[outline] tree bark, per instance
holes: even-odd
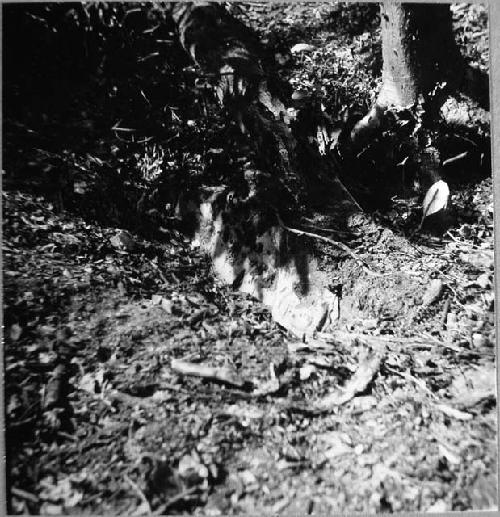
[[[464,64],[452,32],[452,17],[448,4],[403,4],[390,0],[384,3],[381,8],[381,20],[383,67],[383,86],[378,99],[378,104],[404,106],[415,102],[419,93],[426,94],[432,90],[437,82],[446,81],[456,87],[458,83],[457,79],[464,73]]]
[[[231,117],[238,123],[242,133],[247,134],[258,163],[252,165],[265,169],[267,174],[271,171],[288,175],[294,172],[294,158],[295,142],[288,124],[286,108],[276,93],[270,86],[269,75],[265,69],[263,50],[257,37],[251,30],[228,13],[222,5],[212,2],[175,2],[168,6],[177,28],[181,45],[214,86],[219,101],[228,111]]]
[[[383,64],[382,75],[382,87],[374,105],[368,114],[354,127],[351,136],[354,141],[367,132],[378,128],[384,112],[390,107],[407,107],[416,103],[420,94],[427,98],[437,85],[447,84],[447,91],[457,89],[462,83],[466,68],[453,34],[451,12],[448,4],[422,4],[400,3],[395,0],[385,0],[381,6],[381,31]]]
[[[250,192],[260,189],[260,199],[272,198],[273,203],[285,206],[295,199],[320,191],[324,198],[330,190],[339,188],[333,182],[332,163],[321,154],[318,148],[310,143],[303,124],[291,121],[283,99],[289,97],[289,85],[280,83],[273,73],[272,60],[266,53],[255,33],[231,15],[222,5],[212,2],[177,2],[169,5],[169,9],[178,31],[180,43],[205,75],[209,76],[216,89],[218,99],[247,136],[252,148],[254,160],[253,166],[258,170],[256,174],[248,174],[246,178],[259,178],[259,186],[251,179]],[[276,195],[279,188],[290,195]],[[262,177],[273,176],[273,180],[267,179],[262,183]],[[315,138],[317,128],[313,128]]]
[[[410,13],[407,8],[398,3],[390,2],[381,5],[381,23],[383,67],[382,72],[382,88],[378,96],[377,104],[383,107],[391,105],[402,106],[411,104],[415,101],[418,92],[416,62],[416,57],[412,51],[411,46],[412,35],[408,33],[409,17]]]
[[[202,2],[180,2],[172,3],[169,8],[177,27],[181,44],[195,62],[205,72],[211,73],[218,82],[217,94],[222,103],[238,98],[248,104],[256,100],[267,108],[276,118],[286,117],[286,111],[276,92],[272,90],[273,84],[269,85],[269,76],[265,68],[262,48],[255,34],[242,23],[233,17],[218,3],[200,1]]]

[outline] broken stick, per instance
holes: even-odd
[[[171,367],[174,371],[183,375],[199,377],[221,383],[233,387],[243,389],[247,387],[248,382],[238,378],[232,369],[225,367],[213,367],[202,364],[188,362],[177,359],[172,359],[171,363]]]

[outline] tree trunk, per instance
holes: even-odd
[[[253,166],[262,171],[253,177],[274,176],[274,187],[270,188],[270,179],[259,186],[261,198],[267,199],[271,196],[274,204],[290,205],[291,197],[297,201],[299,196],[320,192],[325,198],[332,189],[339,190],[332,180],[332,164],[308,138],[302,122],[292,123],[282,98],[289,98],[289,85],[280,83],[273,73],[272,61],[266,53],[255,33],[226,11],[222,5],[212,2],[179,2],[170,4],[169,9],[177,28],[180,43],[205,75],[209,76],[215,85],[218,99],[247,136],[251,144],[254,161]],[[275,187],[279,188],[291,195],[278,195]],[[317,133],[316,128],[312,128],[315,138]],[[250,193],[254,186],[250,185]]]
[[[380,105],[406,106],[415,102],[419,93],[426,95],[433,89],[436,83],[445,81],[457,86],[457,80],[463,73],[463,61],[453,36],[451,12],[447,4],[401,4],[390,0],[381,5],[381,20],[383,67],[383,86],[377,101]]]
[[[381,7],[381,31],[383,64],[382,75],[382,86],[375,104],[369,113],[356,125],[351,134],[354,141],[367,132],[378,128],[384,112],[389,107],[403,107],[414,105],[420,93],[426,98],[438,84],[447,83],[447,91],[458,88],[465,73],[465,64],[453,35],[451,11],[448,4],[402,4],[393,0],[385,0]]]
[[[212,74],[215,79],[219,81],[217,93],[221,102],[238,99],[248,104],[256,100],[267,108],[276,118],[285,117],[287,111],[275,92],[271,90],[268,79],[268,73],[264,69],[262,48],[255,34],[243,24],[229,14],[221,5],[211,2],[177,2],[170,5],[170,9],[177,27],[181,44],[203,71]]]
[[[254,34],[220,5],[211,2],[185,3],[181,2],[170,6],[181,44],[205,75],[211,77],[220,102],[229,112],[229,116],[238,122],[245,136],[243,140],[244,182],[248,188],[232,194],[226,186],[202,194],[192,209],[198,224],[197,239],[202,249],[211,255],[215,270],[221,279],[235,288],[251,294],[269,306],[274,317],[285,327],[300,336],[322,329],[338,310],[338,298],[328,290],[329,276],[319,270],[313,256],[314,244],[302,235],[298,238],[281,220],[297,222],[306,197],[311,198],[311,178],[322,184],[322,194],[328,196],[335,185],[330,177],[330,184],[318,180],[331,166],[318,150],[309,145],[302,127],[293,130],[284,103],[279,99],[280,85],[274,83],[264,52]],[[242,173],[235,166],[234,176]]]
[[[409,10],[401,4],[392,2],[381,5],[381,23],[383,67],[382,72],[382,87],[376,103],[382,107],[391,105],[402,106],[412,104],[416,99],[418,91],[418,80],[415,55],[411,48],[411,41],[412,35],[408,33],[409,17]]]

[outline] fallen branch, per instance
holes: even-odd
[[[126,393],[121,392],[117,390],[114,390],[107,393],[107,398],[112,402],[116,402],[124,404],[130,407],[142,406],[144,407],[151,406],[155,402],[149,397],[139,397],[130,395]]]
[[[451,407],[444,404],[436,404],[435,407],[447,416],[458,420],[465,421],[471,420],[473,417],[473,415],[469,413],[461,411]]]
[[[400,347],[408,348],[412,347],[416,348],[420,347],[423,349],[435,346],[440,346],[458,353],[464,351],[459,348],[448,344],[427,333],[425,333],[420,336],[408,337],[403,337],[387,335],[371,336],[373,335],[337,330],[333,333],[318,333],[317,337],[328,343],[344,342],[348,340],[355,341],[368,345],[368,341],[372,344],[390,345]],[[429,341],[434,344],[429,344]]]
[[[43,405],[44,410],[50,409],[56,406],[62,406],[64,403],[64,397],[67,385],[67,368],[65,364],[59,364],[55,369],[53,374],[47,383],[45,390],[45,395]]]
[[[241,379],[237,378],[233,370],[228,368],[222,367],[218,368],[196,363],[192,363],[176,359],[172,359],[171,364],[171,368],[176,372],[182,375],[198,377],[224,384],[235,388],[243,389],[247,387],[248,382]]]

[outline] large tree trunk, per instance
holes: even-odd
[[[381,23],[383,67],[382,72],[383,84],[376,103],[381,106],[395,105],[402,106],[412,104],[416,99],[418,91],[418,81],[416,56],[411,47],[411,41],[412,35],[408,33],[409,15],[408,9],[400,4],[390,2],[381,6]]]
[[[284,326],[300,336],[322,329],[338,312],[338,299],[328,288],[330,278],[317,268],[313,242],[302,235],[296,236],[285,224],[295,226],[300,218],[300,211],[306,197],[311,198],[313,178],[324,196],[332,199],[335,184],[330,177],[331,165],[315,145],[310,145],[301,123],[292,124],[280,94],[287,90],[275,81],[264,50],[253,33],[218,4],[210,2],[174,3],[170,8],[183,47],[216,88],[218,100],[228,110],[229,120],[238,122],[243,134],[236,145],[243,147],[244,175],[242,183],[246,188],[233,192],[226,186],[205,191],[190,206],[198,223],[197,242],[212,258],[215,272],[226,282],[258,298],[271,307],[272,316]],[[234,175],[241,175],[241,171],[235,166]],[[329,179],[329,185],[320,179]],[[343,206],[345,213],[350,208]]]
[[[204,75],[208,77],[215,88],[219,102],[226,108],[231,118],[238,123],[242,133],[248,136],[247,143],[253,148],[246,155],[252,156],[251,171],[245,176],[252,196],[255,192],[257,177],[271,173],[274,178],[274,187],[268,189],[268,194],[275,195],[275,187],[279,188],[280,178],[287,178],[288,191],[298,193],[303,190],[297,170],[295,156],[296,142],[291,132],[286,109],[280,99],[271,75],[265,66],[265,54],[256,35],[243,24],[236,19],[219,3],[203,2],[178,2],[170,4],[169,8],[177,28],[180,42]]]

